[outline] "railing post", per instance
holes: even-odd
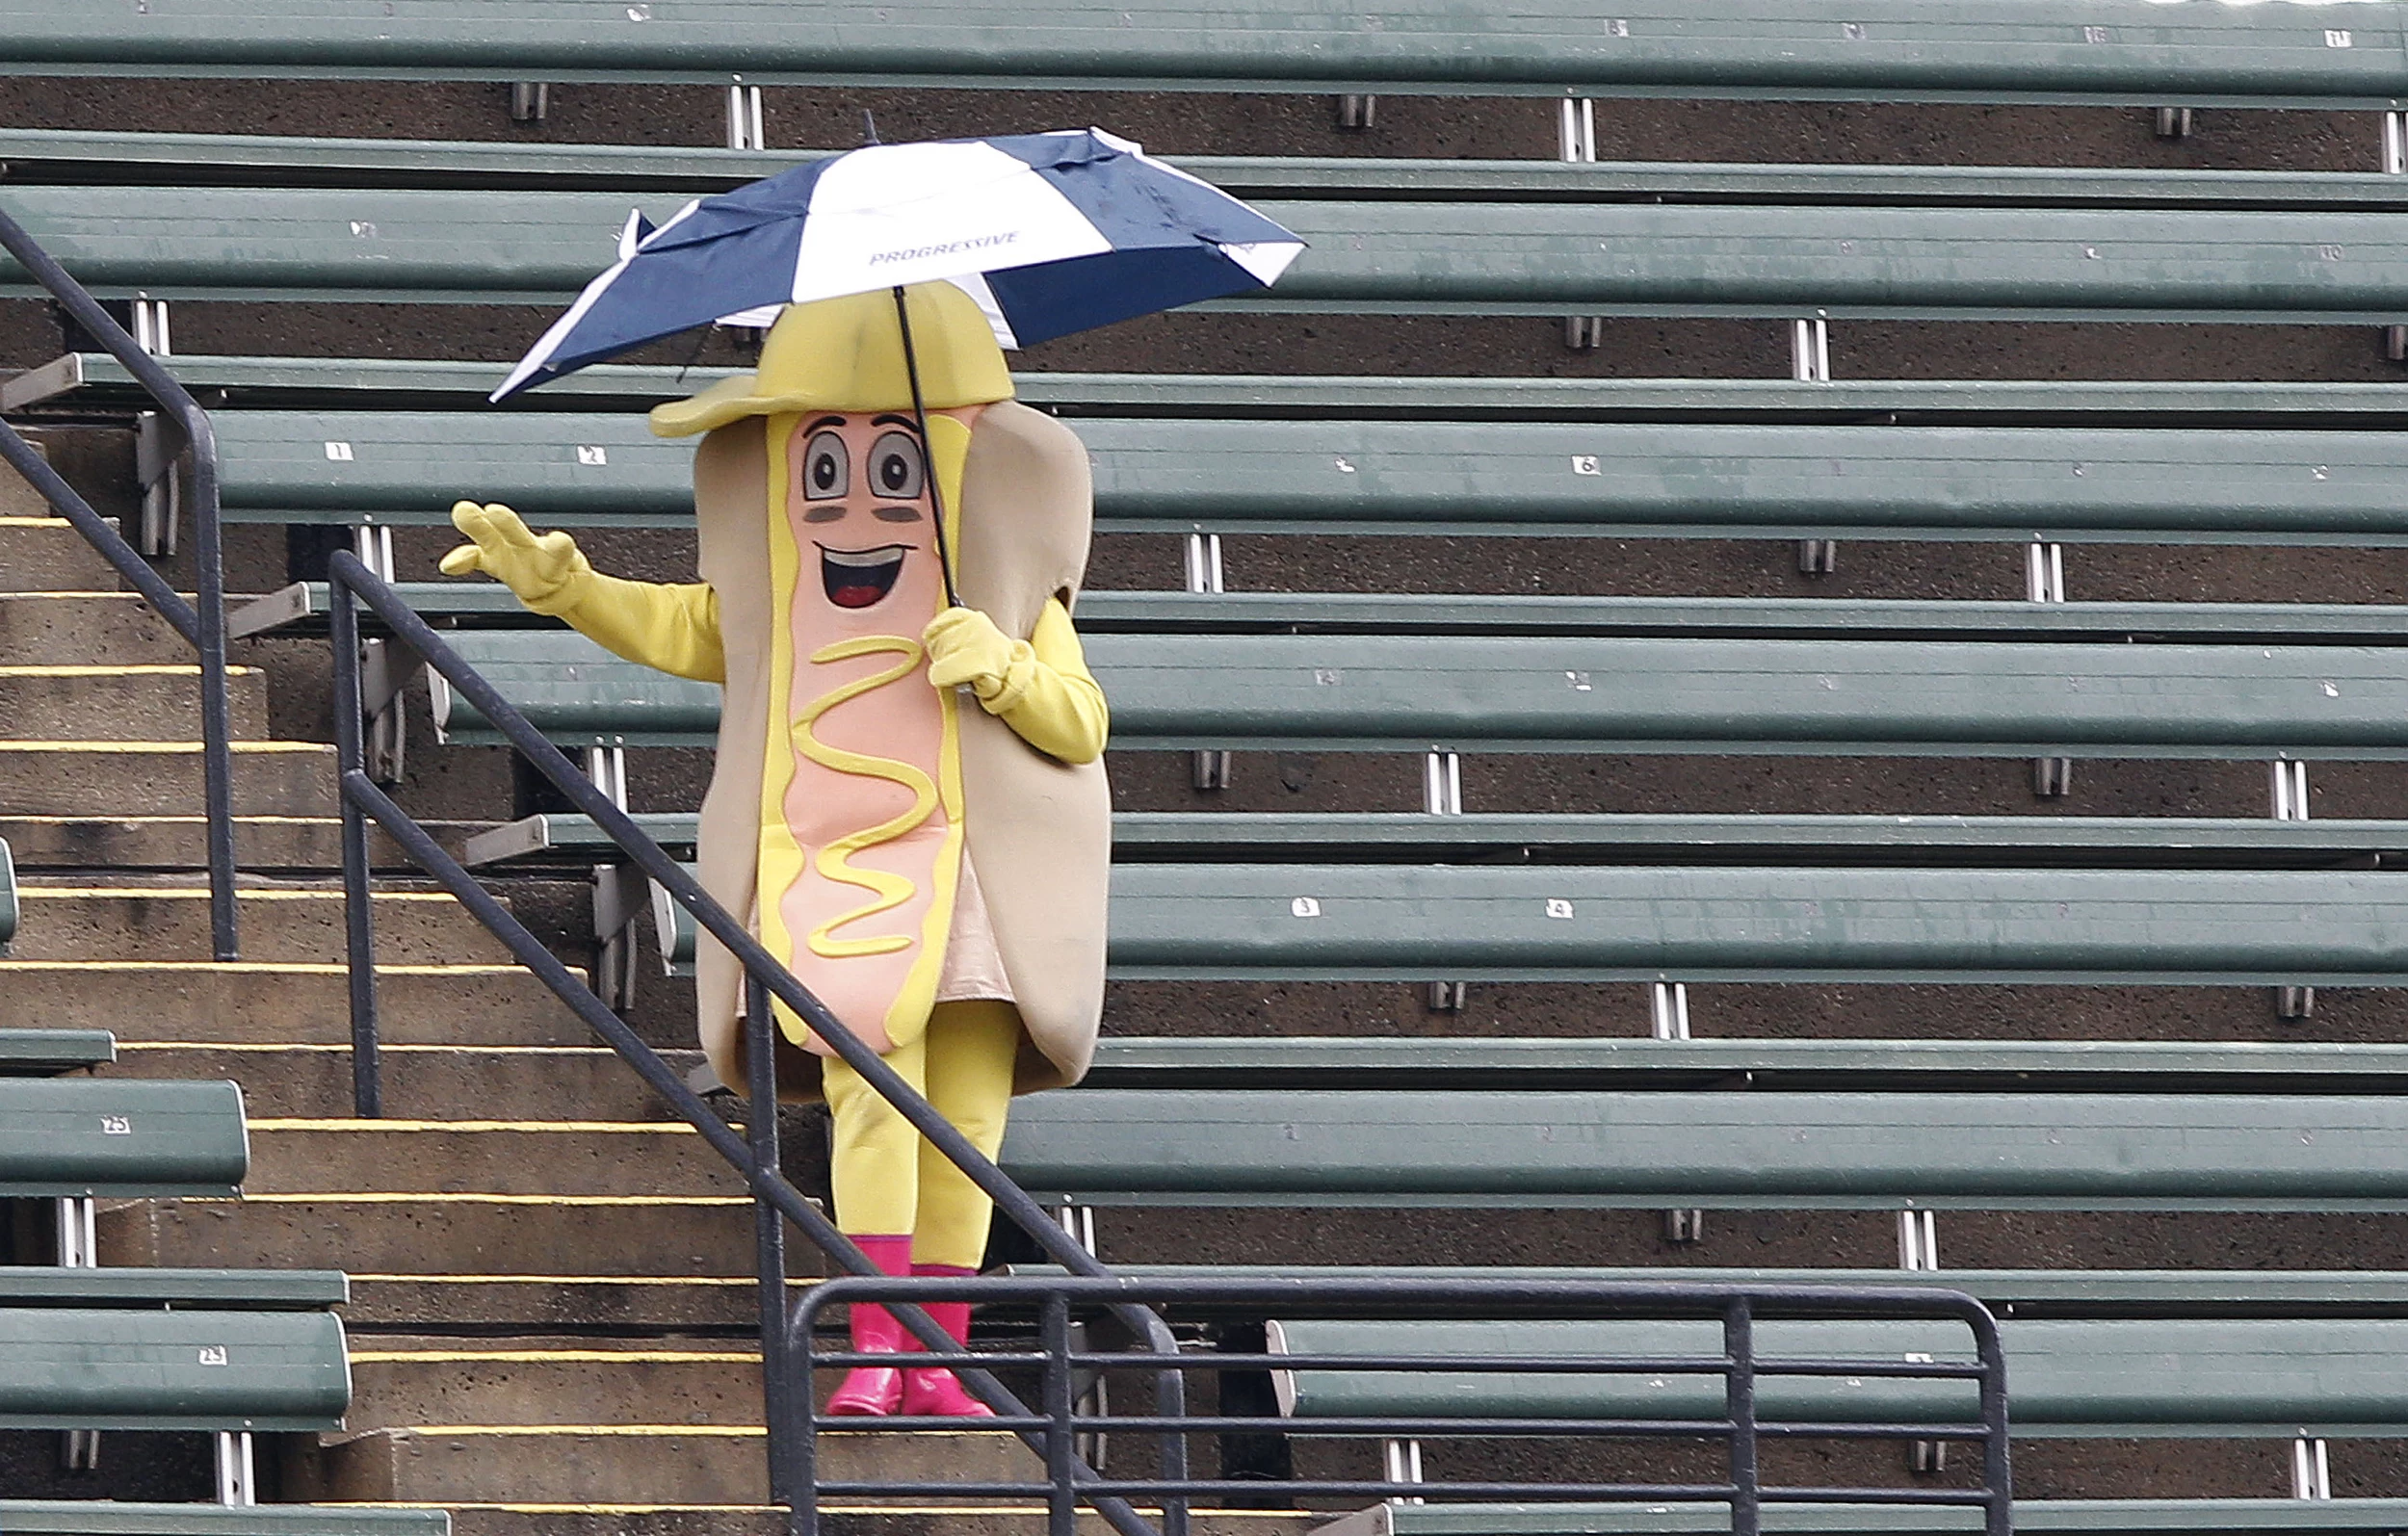
[[[381,1115],[380,1043],[374,955],[372,886],[366,818],[353,793],[354,776],[364,777],[359,638],[355,597],[339,570],[330,574],[328,617],[334,684],[334,713],[354,1112],[365,1119]]]
[[[788,1351],[788,1317],[783,1223],[779,1213],[761,1191],[754,1190],[754,1214],[762,1380],[771,1502],[793,1506],[794,1491],[791,1485],[791,1380]],[[754,1165],[767,1169],[780,1168],[774,1046],[776,1028],[766,989],[756,976],[746,974],[746,1030],[747,1095],[747,1142]]]
[[[1975,1337],[1977,1358],[1982,1367],[1979,1383],[1979,1402],[1984,1433],[1985,1536],[2012,1536],[2013,1517],[2009,1405],[2003,1346],[1996,1317],[1976,1304],[1968,1310],[1968,1323]]]
[[[1068,1358],[1071,1347],[1068,1300],[1063,1294],[1049,1294],[1042,1304],[1041,1336],[1046,1358],[1042,1408],[1049,1421],[1046,1436],[1049,1536],[1076,1536],[1077,1495],[1075,1491],[1072,1417],[1075,1401],[1074,1378]]]
[[[1724,1315],[1724,1350],[1727,1363],[1725,1412],[1730,1423],[1729,1463],[1732,1490],[1731,1516],[1733,1536],[1759,1536],[1761,1517],[1752,1304],[1743,1294],[1727,1301]]]

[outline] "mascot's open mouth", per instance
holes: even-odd
[[[840,609],[862,609],[876,605],[889,593],[901,572],[909,546],[895,544],[860,551],[838,551],[820,546],[824,589],[829,601]]]

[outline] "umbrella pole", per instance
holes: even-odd
[[[959,607],[946,528],[946,510],[929,434],[904,288],[897,284],[893,292],[917,428],[922,440],[928,487],[934,518],[935,545],[947,606]]]

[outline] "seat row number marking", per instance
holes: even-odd
[[[1317,898],[1307,896],[1300,896],[1294,898],[1291,903],[1292,916],[1302,919],[1316,918],[1322,915],[1322,908]]]
[[[328,461],[350,462],[354,460],[353,445],[347,441],[336,441],[330,440],[324,443],[325,456]]]
[[[118,1115],[104,1115],[100,1117],[100,1132],[105,1135],[130,1135],[132,1132],[129,1117]]]
[[[578,445],[575,450],[577,461],[581,466],[602,466],[608,464],[606,449],[599,445]]]

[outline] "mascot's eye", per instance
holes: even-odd
[[[834,431],[823,431],[808,441],[803,459],[803,484],[806,499],[815,501],[840,498],[848,493],[851,477],[849,450],[843,438]]]
[[[871,489],[876,496],[899,500],[916,499],[921,493],[925,480],[924,462],[918,443],[909,435],[900,432],[889,432],[879,437],[871,450],[870,468]]]

